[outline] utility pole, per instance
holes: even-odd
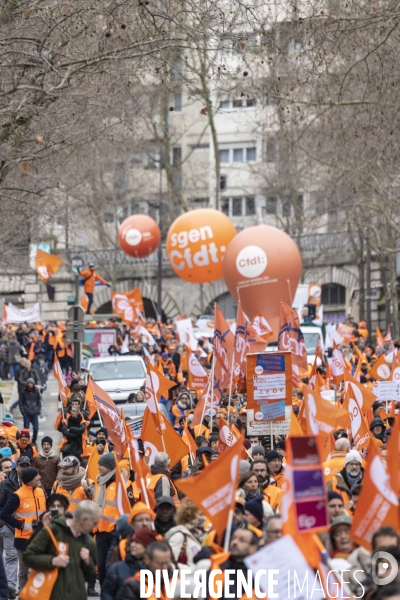
[[[163,167],[162,158],[162,147],[160,144],[159,169],[159,191],[158,214],[158,223],[160,230],[161,234],[160,243],[158,247],[157,257],[158,261],[157,276],[157,320],[161,322],[162,320],[162,171]]]
[[[367,328],[370,336],[371,334],[371,251],[369,239],[367,236],[366,243],[366,318]]]

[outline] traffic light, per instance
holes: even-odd
[[[223,174],[220,174],[219,185],[220,192],[226,190],[227,184],[227,176]]]

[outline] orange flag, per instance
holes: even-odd
[[[350,417],[348,412],[332,404],[308,388],[306,388],[304,394],[304,401],[307,423],[307,433],[318,436],[319,431],[323,431],[329,433],[340,427],[346,429],[350,428]]]
[[[34,349],[35,343],[33,342],[31,342],[28,354],[28,360],[32,362],[34,360],[35,354]]]
[[[85,402],[86,406],[89,410],[89,419],[92,419],[95,414],[97,410],[96,405],[94,400],[92,388],[88,385],[86,389],[85,398]]]
[[[378,348],[382,348],[383,344],[383,336],[379,328],[380,327],[376,327],[376,347]]]
[[[127,449],[127,443],[124,422],[118,409],[109,395],[90,378],[88,385],[91,389],[94,401],[97,409],[112,442],[119,457],[122,457],[125,453]]]
[[[288,305],[282,302],[280,306],[280,330],[278,336],[278,349],[282,351],[290,351],[292,354],[292,365],[296,365],[300,368],[306,370],[308,369],[307,358],[307,352],[302,331],[301,330],[297,312]]]
[[[273,333],[272,329],[267,321],[263,315],[258,311],[257,312],[252,324],[253,328],[258,335],[263,338],[266,339]]]
[[[261,352],[265,350],[266,346],[265,340],[258,336],[251,324],[246,318],[239,300],[238,305],[236,324],[236,330],[234,338],[234,346],[236,367],[235,371],[238,378],[237,383],[237,391],[240,393],[244,392],[246,388],[247,354],[250,352]]]
[[[216,460],[210,463],[199,475],[190,477],[186,479],[179,479],[174,482],[176,486],[185,496],[189,497],[198,508],[208,519],[212,524],[218,535],[222,536],[227,526],[229,512],[233,509],[235,502],[235,492],[237,485],[239,475],[240,459],[242,450],[243,438],[242,436],[238,443],[226,449],[222,455]]]
[[[216,362],[215,367],[214,378],[219,384],[220,389],[225,388],[230,384],[230,374],[232,367],[232,358],[234,355],[234,335],[230,329],[221,311],[215,302],[214,309],[214,336],[213,340],[214,356]]]
[[[185,442],[189,449],[190,454],[192,462],[195,460],[196,454],[197,446],[193,438],[193,437],[187,427],[186,423],[184,423],[183,428],[182,440]]]
[[[191,390],[203,390],[207,384],[208,380],[208,375],[198,361],[196,357],[191,350],[190,346],[186,346],[186,356],[188,376],[187,387]]]
[[[188,454],[188,447],[170,423],[159,412],[160,422],[160,428],[156,427],[154,420],[149,409],[146,409],[144,415],[141,436],[145,450],[145,459],[147,459],[147,464],[153,464],[156,453],[165,451],[170,457],[171,461],[171,466],[174,466]]]
[[[400,357],[397,353],[394,357],[392,365],[391,376],[391,380],[396,382],[400,382]]]
[[[369,377],[372,377],[378,381],[383,380],[389,380],[391,376],[391,370],[389,365],[386,360],[384,355],[381,355],[372,367],[369,372]]]
[[[220,416],[219,425],[219,429],[218,450],[218,454],[222,454],[228,448],[232,446],[237,442],[237,438],[233,433],[224,419]]]
[[[339,385],[344,378],[344,374],[347,369],[343,356],[337,345],[335,341],[333,341],[332,364],[331,362],[332,373],[332,377],[336,385]]]
[[[62,259],[52,254],[46,252],[38,248],[36,255],[35,262],[35,267],[41,280],[47,282],[53,274],[57,273],[62,262]]]
[[[367,465],[364,473],[361,493],[356,506],[351,529],[351,537],[353,541],[369,550],[372,548],[371,544],[372,536],[380,527],[389,525],[398,530],[400,526],[399,519],[399,504],[398,495],[392,486],[391,478],[386,469],[386,465],[382,459],[371,438],[368,448],[368,452]]]
[[[298,419],[292,408],[290,418],[290,424],[289,435],[292,436],[300,436],[304,435],[304,434]]]
[[[116,463],[115,484],[116,482],[116,500],[117,506],[120,516],[130,514],[131,508],[130,502],[128,496],[126,487],[116,455],[114,451],[114,455]]]
[[[356,400],[363,414],[364,413],[371,408],[376,399],[375,395],[372,391],[365,387],[353,377],[349,371],[345,369],[344,375],[345,387],[346,391],[351,388],[352,393]]]
[[[144,311],[143,301],[140,288],[135,288],[130,291],[124,293],[118,292],[114,292],[111,294],[112,298],[112,305],[113,313],[119,315],[124,322],[129,324],[133,323],[139,319]]]
[[[54,358],[53,371],[54,375],[57,380],[59,388],[59,392],[60,394],[63,407],[66,407],[68,402],[69,390],[64,377],[57,355],[55,353]]]
[[[99,473],[98,468],[98,463],[100,456],[97,449],[97,446],[95,445],[90,455],[87,463],[86,472],[87,477],[93,481],[97,482],[97,477]]]
[[[351,432],[354,444],[359,453],[363,448],[368,446],[370,437],[369,428],[362,414],[361,409],[357,401],[357,397],[353,392],[353,388],[349,386],[347,389],[343,406],[344,409],[348,410],[351,420]]]
[[[168,392],[170,388],[174,387],[176,383],[165,377],[157,370],[153,366],[148,359],[145,359],[147,367],[146,374],[146,399],[147,405],[151,413],[157,427],[159,427],[160,422],[160,414],[158,406],[158,402],[162,396],[168,400]]]

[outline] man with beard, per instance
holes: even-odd
[[[74,456],[66,456],[59,464],[60,469],[57,475],[57,479],[54,485],[53,491],[57,494],[61,494],[67,497],[69,501],[69,512],[73,514],[75,511],[79,503],[83,500],[92,499],[92,491],[89,486],[89,482],[85,475],[85,469],[80,466],[80,462],[78,458]]]
[[[352,490],[362,482],[363,473],[361,456],[357,450],[352,450],[346,455],[344,468],[334,476],[327,484],[327,490],[336,492],[341,495],[344,504],[344,508],[350,508],[352,495]]]
[[[269,503],[273,510],[280,509],[280,505],[282,493],[282,489],[278,488],[275,481],[268,473],[267,462],[263,459],[258,459],[253,462],[253,471],[256,475],[258,480],[260,489],[263,494],[264,500]]]

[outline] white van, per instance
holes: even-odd
[[[131,393],[135,393],[145,384],[146,374],[145,362],[141,356],[133,355],[119,355],[116,356],[92,358],[88,359],[87,370],[94,380],[112,399],[116,404],[121,403],[125,403]]]

